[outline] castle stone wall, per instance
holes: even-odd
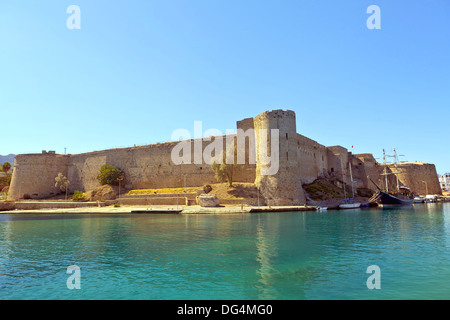
[[[84,191],[91,190],[99,186],[97,176],[102,165],[109,164],[116,166],[125,172],[126,181],[124,181],[124,187],[128,189],[143,189],[177,187],[192,187],[215,183],[218,181],[215,178],[214,173],[209,164],[205,163],[203,160],[201,164],[194,164],[195,143],[193,139],[187,142],[191,145],[191,164],[173,164],[171,157],[172,150],[178,142],[174,142],[164,143],[140,147],[120,149],[102,151],[77,155],[72,155],[69,170],[69,178],[71,181],[71,191],[78,190]],[[255,179],[255,165],[244,165],[242,170],[237,172],[234,177],[234,182],[249,182],[253,183]],[[196,140],[200,143],[202,153],[211,142]],[[223,140],[225,145],[225,136]]]
[[[298,148],[298,139],[296,129],[296,124],[295,113],[291,111],[274,110],[264,112],[254,118],[254,126],[257,138],[257,153],[256,178],[255,183],[265,198],[272,205],[295,205],[307,203],[302,187],[299,169]],[[268,175],[264,175],[264,170],[269,169],[270,165],[262,163],[260,157],[263,152],[263,147],[267,142],[268,148],[267,153],[270,155],[274,146],[270,133],[272,129],[279,129],[279,169],[276,174]],[[268,129],[268,134],[266,140],[261,138],[262,133],[261,129]]]
[[[414,193],[421,195],[427,195],[425,194],[433,195],[435,194],[440,195],[442,194],[436,169],[434,164],[422,163],[401,163],[396,166],[392,165],[389,165],[391,171],[400,173],[398,175],[400,185],[409,187]]]
[[[387,180],[384,174],[384,165],[377,163],[372,154],[360,154],[354,156],[364,163],[363,167],[366,173],[381,189],[386,190],[386,180],[389,191],[393,191],[397,190],[397,178],[395,173],[398,172],[398,176],[399,186],[405,186],[411,189],[415,194],[426,195],[428,186],[428,194],[441,194],[441,191],[435,166],[433,164],[423,163],[400,163],[396,166],[392,164],[386,165]],[[376,186],[368,179],[367,184],[369,188],[375,191],[377,190]]]
[[[59,172],[67,177],[68,171],[69,156],[65,155],[57,155],[53,153],[44,153],[42,154],[36,154],[16,155],[14,163],[14,169],[10,189],[8,195],[8,200],[14,200],[23,199],[28,197],[35,199],[46,197],[60,193],[60,190],[55,187],[55,179]]]
[[[339,146],[333,146],[331,147],[327,147],[328,164],[329,174],[335,177],[340,180],[348,182],[346,178],[347,173],[348,155],[348,151],[346,148]]]
[[[274,110],[264,112],[253,118],[247,118],[237,122],[236,127],[247,132],[248,136],[245,143],[246,163],[234,176],[234,181],[255,183],[270,205],[283,205],[304,204],[306,200],[302,185],[323,177],[333,177],[350,184],[349,161],[351,165],[355,188],[369,188],[376,191],[376,187],[367,177],[371,178],[379,186],[385,190],[384,166],[377,163],[371,154],[352,155],[346,148],[339,146],[326,147],[308,138],[297,133],[295,112],[288,110]],[[70,179],[69,191],[89,191],[99,186],[97,176],[102,165],[107,164],[113,165],[125,171],[125,180],[121,186],[128,189],[137,189],[179,187],[196,187],[216,182],[213,170],[202,158],[198,164],[194,155],[198,145],[201,154],[206,150],[211,150],[212,141],[217,142],[223,139],[223,150],[227,140],[235,139],[236,135],[229,135],[220,137],[213,137],[211,141],[203,139],[182,141],[186,146],[190,146],[190,156],[187,163],[176,165],[171,158],[173,148],[182,142],[173,142],[128,148],[106,150],[74,155],[57,155],[53,152],[38,154],[17,155],[8,198],[12,200],[24,199],[25,194],[31,198],[44,198],[60,192],[54,186],[56,177],[60,172]],[[434,165],[421,163],[401,163],[396,169],[391,166],[386,167],[387,172],[399,171],[399,183],[409,187],[417,193],[424,194],[428,185],[428,194],[441,194],[440,186]],[[274,146],[270,136],[270,129],[278,129],[279,149],[278,171],[272,175],[263,175],[264,170],[271,166],[261,163],[259,153],[266,144],[269,156]],[[396,189],[397,181],[395,174],[389,174],[387,178],[390,191]],[[259,129],[268,129],[269,136],[263,141],[259,141],[260,135]],[[250,148],[255,151],[257,164],[250,164],[249,153]],[[255,145],[250,145],[249,138],[254,139]]]
[[[366,177],[366,183],[365,187],[374,191],[374,192],[378,190],[374,183],[376,183],[380,188],[385,189],[385,178],[381,175],[383,172],[383,168],[375,159],[372,154],[358,154],[353,156],[358,160],[353,160],[353,163],[363,163],[364,170],[364,174]],[[394,181],[391,176],[388,176],[388,184],[390,188],[394,186]],[[363,176],[359,178],[364,179]],[[373,180],[373,182],[370,181]]]
[[[328,155],[327,148],[313,140],[297,133],[297,152],[299,171],[300,177],[301,175],[302,184],[306,184],[311,183],[318,178],[323,178],[328,176]]]
[[[245,131],[246,131],[249,129],[254,129],[254,118],[247,118],[236,122],[236,125],[237,129],[241,129]]]

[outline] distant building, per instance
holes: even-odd
[[[450,191],[450,173],[448,172],[444,174],[439,176],[439,180],[441,187],[442,190],[445,191]]]

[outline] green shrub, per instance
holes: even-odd
[[[121,170],[111,165],[107,164],[106,164],[101,167],[98,177],[97,175],[97,178],[101,185],[118,185],[120,180],[124,179],[124,172]]]
[[[85,199],[84,195],[82,191],[75,191],[73,195],[73,198],[71,198],[75,201],[80,201]]]
[[[6,174],[7,174],[11,167],[11,164],[8,162],[4,162],[6,163],[3,163],[2,167],[2,171]]]

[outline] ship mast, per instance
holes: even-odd
[[[386,192],[389,193],[388,182],[387,173],[386,160],[385,149],[383,149],[383,158],[384,170],[385,182],[386,188]]]
[[[344,194],[344,198],[347,199],[346,194],[346,187],[345,176],[344,171],[345,171],[344,169],[342,173],[343,177],[343,184]]]
[[[352,186],[352,196],[354,199],[354,187],[352,173],[352,168],[351,161],[350,159],[349,166],[350,170],[350,174]]]
[[[394,155],[386,155],[385,152],[384,148],[383,150],[383,154],[384,172],[385,173],[381,174],[385,176],[386,190],[387,194],[389,192],[388,185],[388,175],[387,170],[386,157],[393,157],[394,159],[394,165],[395,171],[394,171],[388,174],[394,174],[396,177],[397,193],[401,192],[400,191],[399,186],[400,188],[398,174],[399,174],[398,169],[398,165],[397,167],[398,161],[398,156],[396,148],[394,148],[393,151],[394,151]],[[402,156],[404,155],[399,155]]]
[[[396,148],[394,148],[394,159],[395,173],[397,185],[397,192],[399,192],[399,181],[398,176],[397,172],[398,174],[397,163],[397,157]]]

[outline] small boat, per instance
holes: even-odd
[[[347,203],[343,204],[340,204],[339,207],[341,209],[353,209],[360,208],[361,204],[359,203]]]
[[[317,211],[324,211],[328,210],[328,207],[322,207],[318,206],[317,209]]]
[[[425,199],[423,197],[419,196],[415,196],[414,199],[414,203],[424,203],[425,201]]]
[[[361,203],[357,202],[353,202],[355,198],[353,180],[351,163],[349,162],[348,164],[349,168],[351,181],[352,191],[352,198],[348,199],[347,198],[341,201],[347,202],[339,205],[339,209],[355,209],[360,207],[361,205]],[[345,183],[344,183],[343,187],[344,191],[344,196],[346,197]],[[345,181],[345,177],[344,180]]]

